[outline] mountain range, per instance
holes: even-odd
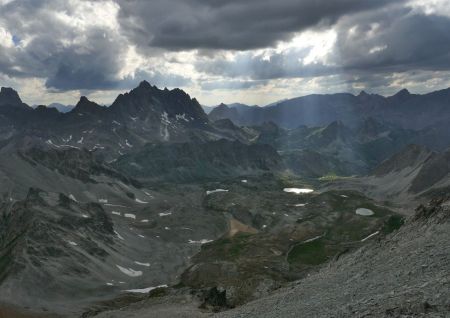
[[[354,126],[369,117],[407,129],[419,130],[432,126],[437,126],[446,124],[450,118],[448,107],[450,100],[450,88],[422,95],[412,94],[407,90],[403,89],[393,96],[385,97],[375,94],[368,94],[363,91],[358,95],[343,93],[327,95],[310,95],[282,101],[268,107],[232,107],[222,104],[215,108],[209,115],[214,120],[227,118],[239,125],[247,126],[258,125],[271,121],[283,128],[296,128],[301,125],[312,126],[322,126],[335,121],[341,121],[348,126]]]
[[[445,237],[447,194],[450,186],[449,150],[450,140],[449,89],[418,96],[404,90],[391,97],[365,94],[310,95],[262,107],[240,104],[218,105],[208,116],[197,100],[180,89],[160,89],[143,80],[135,89],[118,96],[110,106],[100,105],[83,96],[71,110],[43,106],[31,107],[23,103],[17,92],[10,88],[0,90],[0,289],[0,314],[22,317],[134,317],[154,313],[161,317],[201,317],[236,307],[246,313],[260,297],[278,297],[280,288],[305,282],[319,295],[327,295],[325,280],[342,281],[338,266],[363,276],[368,274],[353,262],[367,248],[367,258],[381,255],[387,260],[397,234],[402,247],[409,241],[421,243],[421,238],[411,236],[408,229],[436,229],[438,237]],[[436,285],[441,294],[431,305],[439,312],[443,312],[444,289]],[[448,265],[447,259],[434,252],[427,257]],[[416,270],[423,258],[416,254],[410,270]],[[309,277],[318,271],[323,274],[315,285]],[[432,200],[431,208],[421,207],[414,215],[414,207]],[[435,269],[430,267],[430,277],[445,278]],[[404,273],[392,269],[406,285]],[[412,284],[419,284],[420,275],[414,274]],[[376,265],[385,271],[383,260],[377,260]],[[401,258],[392,258],[392,266],[397,266]],[[363,301],[381,293],[377,289]],[[268,309],[266,317],[274,317]],[[401,301],[410,299],[402,294]]]

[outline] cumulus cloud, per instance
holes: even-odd
[[[150,67],[139,69],[142,65],[138,64],[124,72],[124,67],[129,65],[129,54],[131,45],[125,36],[121,34],[117,16],[120,6],[113,1],[103,0],[98,1],[74,0],[67,1],[57,0],[34,1],[30,0],[17,0],[10,2],[4,3],[0,12],[0,72],[12,77],[29,78],[41,78],[45,80],[45,86],[50,90],[62,91],[73,90],[105,90],[129,88],[136,82],[134,73],[139,72],[140,79],[144,76],[160,83],[166,81],[170,83],[180,84],[189,82],[181,76],[161,72]]]

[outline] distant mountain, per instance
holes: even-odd
[[[53,103],[51,104],[50,104],[46,107],[52,108],[56,108],[59,112],[64,113],[66,113],[72,110],[75,106],[71,105],[66,105],[58,103]]]
[[[345,175],[363,175],[368,173],[383,161],[411,143],[422,144],[434,150],[441,151],[450,145],[450,139],[446,139],[446,144],[442,143],[438,148],[433,140],[441,139],[446,133],[434,128],[429,128],[418,131],[410,129],[405,129],[376,120],[372,118],[368,118],[355,127],[349,127],[339,120],[322,127],[313,127],[301,126],[295,129],[288,130],[280,128],[275,123],[266,123],[260,126],[253,126],[252,129],[256,131],[258,135],[255,142],[269,144],[278,150],[284,160],[286,166],[298,174],[311,177],[320,177],[328,174]]]
[[[283,100],[279,100],[272,103],[268,104],[264,106],[261,107],[267,107],[274,106],[278,104],[287,100],[289,99],[281,99]]]
[[[201,105],[202,108],[206,114],[208,114],[217,106],[209,106]]]
[[[251,106],[244,104],[240,103],[236,103],[228,104],[221,103],[221,104],[215,107],[209,114],[209,118],[213,121],[223,119],[229,119],[239,125],[240,121],[241,114],[245,114],[250,111],[259,106],[256,105]]]
[[[328,95],[310,95],[279,102],[267,107],[240,108],[232,108],[221,105],[210,113],[210,118],[215,120],[226,118],[231,119],[235,124],[248,126],[259,125],[265,122],[271,121],[284,128],[295,128],[302,125],[311,126],[322,126],[338,120],[350,126],[355,126],[367,117],[372,117],[378,120],[397,125],[404,128],[419,130],[443,121],[450,122],[450,88],[423,95],[411,94],[408,90],[403,90],[392,96],[388,97],[362,92],[357,96],[344,93]]]
[[[259,107],[256,105],[250,106],[245,104],[239,103],[233,103],[229,104],[225,104],[229,107],[232,108],[236,108],[241,109],[249,107]],[[208,114],[216,108],[221,105],[225,105],[223,103],[222,104],[215,106],[208,106],[202,105],[202,107],[206,114]]]

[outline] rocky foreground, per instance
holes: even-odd
[[[432,201],[428,206],[420,206],[413,217],[399,230],[385,237],[381,237],[352,253],[345,255],[323,267],[320,271],[275,292],[271,296],[257,300],[240,307],[214,314],[198,309],[201,301],[193,295],[176,295],[161,297],[149,297],[145,300],[121,309],[100,313],[97,317],[263,317],[271,318],[276,317],[450,317],[450,196]]]

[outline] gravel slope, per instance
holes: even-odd
[[[377,240],[353,253],[342,257],[319,272],[295,283],[292,287],[283,289],[269,297],[258,300],[230,311],[217,314],[216,318],[241,317],[257,317],[262,318],[287,317],[450,317],[450,200],[435,202],[425,208],[418,209],[416,216],[408,224],[386,239]]]

